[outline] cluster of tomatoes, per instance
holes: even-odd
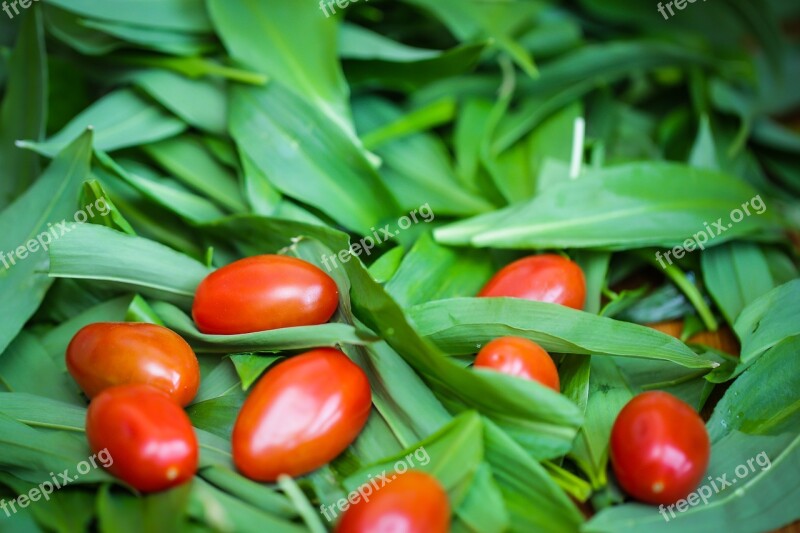
[[[198,464],[198,440],[184,408],[195,398],[201,380],[198,362],[193,350],[179,335],[162,326],[140,323],[95,323],[82,328],[70,342],[66,356],[68,371],[91,401],[86,420],[87,439],[94,452],[106,449],[114,459],[109,472],[143,493],[159,491],[184,483],[195,474]],[[371,410],[371,389],[365,372],[338,349],[320,348],[288,358],[267,371],[249,394],[238,415],[232,434],[232,456],[237,469],[248,478],[262,482],[275,482],[280,475],[298,476],[311,472],[337,457],[354,441],[366,423]],[[338,289],[332,278],[313,265],[292,257],[265,255],[241,260],[214,271],[198,286],[191,312],[199,330],[206,334],[229,335],[326,323],[338,308]],[[688,405],[665,393],[644,393],[622,410],[612,430],[610,455],[621,487],[640,500],[657,503],[670,503],[692,491],[704,473],[708,459],[708,439],[702,421]],[[434,477],[413,470],[401,476],[369,500],[350,507],[341,518],[337,531],[363,531],[381,520],[402,521],[404,531],[448,531],[450,511],[446,492]],[[538,255],[516,261],[498,272],[478,294],[483,297],[515,297],[560,304],[581,310],[585,297],[584,275],[578,265],[558,255]],[[478,353],[474,366],[532,380],[559,392],[559,375],[549,354],[533,341],[518,337],[503,337],[487,343]]]

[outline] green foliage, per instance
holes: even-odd
[[[665,22],[653,3],[616,0],[453,0],[353,1],[329,18],[314,0],[42,0],[12,19],[0,17],[0,269],[0,499],[12,499],[91,455],[83,433],[87,401],[65,369],[64,350],[79,328],[99,320],[162,323],[184,337],[199,355],[201,388],[187,411],[200,441],[200,469],[191,483],[160,494],[137,495],[100,468],[9,518],[0,512],[0,531],[324,531],[334,527],[318,511],[423,446],[428,458],[413,465],[437,477],[449,494],[453,532],[602,532],[670,530],[744,532],[773,530],[798,519],[800,294],[796,235],[800,227],[800,136],[797,121],[800,62],[796,6],[778,0],[694,2]],[[318,346],[336,346],[366,371],[374,404],[366,428],[343,454],[314,473],[268,485],[244,479],[232,465],[230,432],[240,407],[257,380],[283,359]],[[735,475],[736,467],[763,453],[771,462],[666,523],[656,507],[625,501],[609,471],[608,442],[614,419],[633,394],[664,389],[705,413],[713,450],[707,476]],[[339,309],[328,324],[226,336],[201,334],[190,317],[195,288],[214,269],[247,255],[286,254],[326,269],[323,257],[340,257],[329,273],[340,289]],[[544,250],[572,257],[585,272],[588,299],[582,312],[538,301],[474,297],[496,270],[518,258]],[[473,356],[489,341],[504,334],[531,338],[550,352],[560,371],[561,395],[533,382],[471,367]],[[683,341],[720,323],[731,327],[741,344],[740,358]],[[654,254],[685,244],[719,220],[725,230],[664,267]],[[387,224],[398,234],[348,257],[350,244],[375,238]],[[682,319],[682,340],[643,326]],[[403,227],[398,223],[425,206],[434,217]],[[731,214],[756,197],[764,203],[736,221]],[[107,208],[79,220],[75,213],[102,200]]]

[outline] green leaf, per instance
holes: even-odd
[[[326,533],[327,529],[324,526],[319,515],[308,500],[308,498],[293,479],[287,475],[280,475],[277,481],[277,484],[297,508],[299,513],[310,533]]]
[[[733,325],[743,309],[775,287],[766,257],[758,245],[744,242],[735,242],[708,250],[701,255],[701,261],[705,285],[729,324]]]
[[[148,143],[177,135],[186,129],[186,123],[172,116],[156,105],[129,89],[119,89],[98,100],[67,124],[63,129],[43,142],[24,141],[17,144],[22,147],[28,148],[46,156],[51,157],[62,149],[89,126],[95,130],[94,147],[100,150],[109,151]]]
[[[83,24],[80,16],[46,3],[43,7],[47,31],[61,41],[84,55],[103,55],[113,51],[123,46],[124,42],[102,32],[89,28]]]
[[[588,396],[585,415],[586,422],[579,432],[570,455],[589,478],[595,490],[604,487],[607,482],[606,472],[609,456],[609,442],[612,426],[619,412],[629,400],[633,398],[633,392],[612,358],[592,357]]]
[[[88,529],[95,513],[94,503],[95,499],[95,491],[80,490],[74,487],[68,487],[61,490],[57,490],[45,497],[39,484],[26,482],[4,473],[0,473],[0,482],[12,488],[18,494],[27,495],[35,489],[40,493],[34,505],[29,505],[35,500],[30,500],[28,509],[41,527],[54,531],[84,531]]]
[[[270,2],[260,2],[256,0],[208,0],[208,6],[212,19],[220,37],[233,58],[278,80],[287,89],[293,92],[315,108],[320,110],[345,131],[352,131],[347,111],[348,89],[336,57],[336,36],[337,24],[323,17],[316,2],[297,2],[293,0],[274,0]],[[262,47],[265,39],[273,53],[262,53]],[[295,30],[299,27],[305,28],[303,33]],[[306,39],[313,33],[314,40]]]
[[[354,84],[372,84],[403,91],[411,91],[437,80],[444,79],[470,71],[476,66],[481,55],[487,47],[489,41],[466,43],[445,51],[432,51],[410,48],[363,29],[354,30],[355,26],[344,26],[350,29],[341,31],[341,46],[346,46],[342,52],[347,61],[345,65],[345,72],[349,81]]]
[[[241,381],[235,370],[235,368],[228,359],[223,358],[209,371],[202,372],[200,387],[196,396],[193,400],[193,403],[198,403],[217,398],[231,394],[236,394],[241,392]]]
[[[438,246],[428,234],[424,234],[415,244],[403,260],[393,277],[386,285],[386,290],[403,308],[429,301],[458,297],[474,296],[492,275],[492,266],[488,256],[469,250],[459,250]],[[419,272],[425,272],[426,276],[420,276]]]
[[[227,109],[226,88],[220,81],[211,79],[191,80],[179,74],[166,70],[158,70],[152,69],[135,74],[132,81],[168,109],[187,123],[193,126],[215,134],[225,135],[227,126]]]
[[[441,52],[437,50],[418,48],[406,45],[388,38],[380,34],[359,25],[343,22],[338,33],[338,53],[341,58],[355,60],[381,60],[389,62],[414,62],[437,57]]]
[[[580,354],[600,354],[669,361],[688,368],[712,368],[716,364],[698,356],[679,340],[650,328],[593,315],[559,305],[512,298],[456,298],[414,306],[408,314],[421,335],[429,339],[449,355],[475,354],[482,345],[495,338],[508,335],[525,337],[536,342],[549,352]]]
[[[0,406],[0,414],[6,416],[23,424],[36,428],[54,429],[78,433],[84,433],[86,410],[84,405],[79,406],[23,392],[0,392],[1,401]]]
[[[796,372],[799,365],[797,355],[800,348],[800,335],[785,340],[766,352],[729,387],[722,398],[716,406],[707,426],[712,443],[716,443],[734,431],[758,435],[778,435],[784,433],[792,433],[797,437],[797,430],[800,424],[800,404],[796,392],[800,383],[800,373]],[[769,383],[768,388],[763,385]]]
[[[253,333],[233,335],[209,335],[200,333],[190,317],[174,306],[163,302],[153,302],[153,308],[164,321],[167,326],[180,334],[189,341],[198,352],[209,353],[270,352],[347,344],[363,345],[375,341],[374,337],[358,332],[353,326],[337,323],[328,323],[319,325],[291,327]]]
[[[493,474],[500,488],[510,517],[512,531],[542,531],[556,533],[567,531],[575,531],[584,519],[581,513],[570,499],[555,483],[540,464],[536,461],[517,443],[494,424],[484,419],[485,458],[492,468]]]
[[[233,354],[231,359],[241,380],[242,389],[246,391],[252,386],[267,369],[281,359],[280,357],[274,357],[250,354]]]
[[[409,210],[428,204],[437,215],[470,215],[487,211],[492,208],[491,204],[476,194],[459,187],[445,145],[433,135],[426,133],[418,133],[390,140],[377,148],[376,153],[382,160],[381,177],[404,209]],[[395,124],[408,116],[385,100],[374,98],[355,100],[354,110],[359,131],[363,133],[367,141],[375,130],[379,132],[388,124]]]
[[[189,308],[197,285],[211,272],[202,264],[161,244],[143,238],[126,235],[102,226],[92,225],[79,226],[53,244],[51,251],[50,276],[108,281],[124,290],[133,290],[149,297],[175,302]]]
[[[234,531],[246,533],[257,533],[265,530],[277,533],[301,533],[306,530],[283,517],[269,513],[224,492],[196,477],[192,484],[191,499],[188,512],[191,517],[215,531]]]
[[[419,132],[428,130],[451,121],[455,114],[456,108],[456,102],[449,98],[436,101],[421,108],[411,111],[395,120],[377,128],[361,136],[364,146],[371,150],[390,141]]]
[[[83,405],[83,401],[74,385],[60,366],[53,361],[44,348],[33,336],[22,331],[19,335],[0,356],[0,382],[8,391],[30,393],[77,405]]]
[[[232,433],[235,422],[244,402],[244,395],[234,393],[195,403],[188,407],[186,411],[194,426],[224,440],[229,440]]]
[[[137,322],[153,324],[164,326],[163,322],[146,300],[137,294],[133,298],[127,311],[125,317],[125,321],[132,322]]]
[[[486,138],[482,155],[482,161],[492,176],[499,189],[511,204],[532,197],[537,191],[541,191],[553,184],[546,179],[546,175],[543,171],[547,164],[551,165],[555,162],[569,163],[572,156],[572,147],[574,140],[575,120],[583,114],[582,106],[576,103],[567,106],[546,119],[527,136],[498,156],[493,156],[489,153],[487,144],[490,139]],[[562,180],[569,176],[564,175]]]
[[[91,0],[45,0],[46,4],[54,5],[87,17],[117,22],[135,26],[141,26],[191,32],[204,32],[212,30],[210,24],[203,0],[109,0],[100,5]]]
[[[56,158],[35,184],[0,214],[0,227],[5,229],[0,236],[0,258],[4,268],[0,270],[0,301],[15,303],[0,308],[0,353],[4,350],[39,306],[52,281],[46,274],[48,257],[42,246],[57,242],[63,231],[76,231],[81,227],[67,226],[67,217],[73,218],[80,183],[88,178],[92,138],[91,132],[85,132]]]
[[[152,169],[143,165],[126,162],[127,169],[117,163],[109,156],[103,152],[96,150],[96,157],[102,168],[95,170],[105,181],[118,179],[123,181],[139,192],[146,198],[181,217],[189,222],[203,222],[224,217],[225,213],[215,204],[203,197],[196,195],[178,183],[158,176]],[[132,230],[125,233],[135,234]]]
[[[166,533],[176,530],[182,523],[188,499],[190,484],[185,484],[163,492],[147,495],[136,495],[113,490],[113,485],[107,484],[100,489],[96,503],[99,526],[101,532],[134,533],[145,530],[157,533]]]
[[[35,429],[13,419],[4,414],[0,414],[0,443],[3,447],[4,452],[0,460],[3,471],[8,472],[26,481],[38,483],[49,478],[49,472],[60,472],[69,471],[74,484],[111,480],[110,476],[100,468],[92,468],[85,474],[77,475],[78,463],[85,461],[92,454],[83,435],[51,430]]]
[[[581,268],[584,274],[586,282],[586,298],[583,310],[589,313],[600,314],[603,292],[606,287],[606,280],[608,273],[611,258],[611,254],[604,252],[598,252],[583,250],[579,250],[573,255],[576,262]]]
[[[130,43],[137,47],[180,56],[197,56],[216,48],[213,40],[206,34],[185,33],[149,26],[132,26],[125,24],[94,19],[79,19],[80,24],[126,42]],[[120,43],[120,47],[124,44]]]
[[[249,480],[232,470],[215,466],[201,470],[200,475],[203,479],[222,490],[256,507],[273,515],[284,517],[290,519],[297,517],[297,511],[288,499],[283,495],[263,484]]]
[[[460,1],[456,0],[405,0],[406,2],[433,12],[448,28],[458,38],[462,41],[474,40],[476,37],[492,39],[492,43],[512,57],[522,70],[532,77],[537,76],[537,69],[529,53],[514,39],[514,35],[519,29],[530,25],[541,8],[540,4],[518,1],[488,3],[475,0]]]
[[[108,193],[97,180],[84,181],[80,204],[86,207],[93,206],[98,209],[98,212],[89,214],[88,222],[95,224],[102,225],[135,236],[135,232],[128,222],[122,215],[111,199]]]
[[[511,146],[551,113],[577,100],[596,87],[611,84],[638,71],[647,71],[668,66],[700,65],[709,64],[712,58],[699,54],[690,49],[667,43],[642,40],[631,40],[593,44],[581,47],[549,63],[542,68],[540,76],[532,80],[521,80],[520,91],[527,101],[517,112],[508,116],[501,124],[492,148],[492,153],[497,154]]]
[[[689,239],[695,239],[692,249],[703,245],[703,235],[708,246],[721,244],[728,240],[779,228],[776,214],[765,207],[760,212],[750,205],[751,200],[760,197],[748,184],[725,174],[668,163],[635,163],[601,170],[547,189],[530,201],[504,210],[436,229],[433,234],[438,241],[446,244],[519,248],[597,248],[609,250],[620,250],[650,246],[685,246]],[[736,209],[744,217],[735,225],[730,214]],[[722,231],[705,227],[716,221],[723,225]],[[752,216],[744,216],[742,209],[746,204]],[[684,193],[691,190],[691,197]]]
[[[800,279],[796,279],[774,289],[757,299],[742,310],[734,325],[735,330],[742,344],[741,355],[741,365],[747,365],[756,359],[763,352],[787,338],[800,334]]]
[[[389,193],[380,181],[376,172],[364,155],[338,128],[314,109],[284,88],[275,83],[265,88],[237,87],[233,89],[230,116],[231,133],[241,149],[282,193],[315,207],[344,226],[363,234],[371,234],[370,228],[398,212]],[[306,135],[310,128],[314,130],[314,136]]]
[[[45,134],[47,111],[47,96],[48,80],[42,14],[38,8],[33,8],[23,17],[16,45],[9,59],[8,68],[9,81],[0,106],[0,164],[3,168],[0,183],[0,209],[4,208],[34,181],[40,172],[40,164],[38,155],[16,148],[15,141],[24,139],[42,140]]]
[[[234,212],[246,211],[244,202],[235,176],[225,167],[214,159],[207,149],[195,138],[188,136],[181,136],[145,146],[144,150],[162,166],[186,185],[204,194],[217,203]]]

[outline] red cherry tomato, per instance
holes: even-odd
[[[333,279],[316,266],[295,258],[277,255],[261,255],[240,260],[218,269],[205,278],[197,288],[193,304],[193,317],[200,331],[209,334],[238,334],[289,327],[322,324],[330,319],[338,306],[338,288]]]
[[[234,426],[232,438],[233,461],[243,474],[253,480],[271,482],[282,474],[297,476],[313,471],[334,459],[353,442],[367,421],[371,407],[371,391],[366,374],[342,352],[331,348],[320,348],[288,359],[267,372],[256,385],[244,403]]]
[[[653,391],[641,394],[632,399],[620,412],[612,428],[610,446],[611,458],[615,474],[622,488],[633,497],[644,502],[654,504],[669,504],[685,497],[696,488],[703,477],[709,461],[710,449],[709,437],[702,419],[689,405],[665,392]]]
[[[478,296],[483,297],[512,297],[559,304],[579,310],[583,309],[586,291],[584,274],[579,266],[570,260],[557,255],[545,254],[520,259],[504,267],[483,287]]]
[[[509,336],[495,339],[486,344],[479,352],[473,365],[478,368],[487,368],[510,375],[538,382],[558,392],[560,388],[559,376],[555,365],[548,353],[536,343],[525,338]]]
[[[335,530],[336,533],[447,533],[450,528],[450,507],[447,494],[440,484],[434,477],[419,471],[409,471],[399,475],[388,484],[369,497],[369,501],[360,500],[346,510]]]
[[[178,334],[161,326],[143,323],[97,323],[84,326],[71,340],[66,353],[66,362],[68,370],[85,394],[91,399],[108,387],[125,384],[149,384],[165,392],[182,406],[188,405],[197,393],[200,377],[198,361],[190,346]]]
[[[191,423],[185,412],[163,392],[150,386],[149,385],[123,385],[106,389],[92,400],[87,411],[86,431],[91,450],[96,453],[106,450],[113,461],[107,469],[115,476],[142,492],[155,492],[179,485],[193,477],[198,465],[198,443]]]

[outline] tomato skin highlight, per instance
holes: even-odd
[[[560,385],[559,376],[555,365],[549,354],[536,343],[525,338],[508,336],[495,339],[486,344],[479,352],[474,362],[474,368],[485,368],[526,379],[535,381],[560,393]]]
[[[652,504],[670,504],[685,497],[695,489],[704,476],[710,458],[710,442],[706,428],[700,416],[687,404],[670,394],[659,391],[651,391],[637,395],[622,409],[613,425],[610,442],[610,450],[613,469],[622,488],[635,499]]]
[[[181,406],[188,405],[196,395],[200,381],[200,373],[198,361],[192,349],[184,339],[174,332],[162,326],[144,323],[94,323],[84,327],[73,337],[66,351],[66,364],[69,372],[87,396],[93,398],[109,387],[126,384],[147,384],[162,390]]]
[[[192,315],[199,330],[204,333],[226,335],[248,333],[290,327],[322,324],[329,320],[338,307],[338,288],[333,279],[319,268],[299,259],[277,255],[260,255],[236,261],[213,272],[202,281],[197,288],[193,304]]]
[[[524,258],[511,263],[503,268],[491,278],[478,294],[479,297],[512,297],[544,302],[556,303],[579,310],[583,310],[586,294],[586,286],[584,274],[577,264],[561,256],[552,254],[542,254]]]
[[[447,533],[450,529],[450,506],[447,494],[437,479],[423,472],[412,470],[399,475],[388,484],[373,493],[367,501],[361,499],[345,511],[335,529],[335,533]]]
[[[289,358],[269,370],[258,382],[245,401],[235,423],[232,436],[232,447],[234,463],[242,474],[256,481],[273,482],[282,474],[297,476],[313,471],[334,459],[352,443],[366,424],[372,406],[371,391],[367,375],[342,352],[331,348],[320,348]]]
[[[143,493],[156,492],[182,484],[194,476],[198,463],[198,442],[191,423],[186,413],[163,392],[148,385],[135,384],[113,387],[105,390],[92,400],[87,411],[86,432],[90,447],[94,454],[106,449],[114,461],[106,468],[110,473]]]

